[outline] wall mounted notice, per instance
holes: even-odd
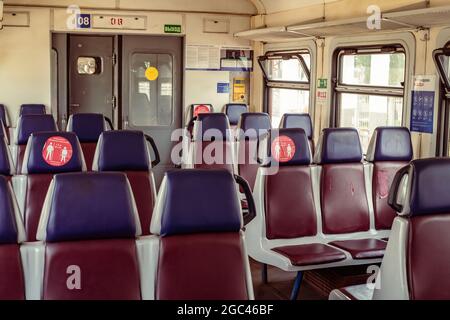
[[[217,93],[229,93],[230,87],[229,83],[227,82],[220,82],[218,83],[217,84]]]
[[[242,71],[247,72],[253,70],[253,50],[246,48],[230,48],[222,47],[220,55],[220,69],[224,71]]]
[[[410,125],[411,131],[427,133],[433,133],[434,104],[435,92],[435,75],[415,75],[414,80],[412,95],[411,120]]]
[[[198,45],[188,45],[186,49],[186,69],[191,70],[220,70],[220,46]]]

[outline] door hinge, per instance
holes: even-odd
[[[117,62],[117,54],[114,53],[112,56],[112,62],[113,66],[115,66]]]
[[[113,109],[116,109],[117,105],[117,100],[116,96],[113,96],[112,99],[112,105]]]

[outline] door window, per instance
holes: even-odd
[[[170,54],[142,53],[134,53],[131,58],[130,78],[129,115],[131,123],[135,126],[168,126],[172,124],[173,114],[173,59]]]

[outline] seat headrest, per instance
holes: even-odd
[[[398,172],[390,192],[397,194],[396,200],[403,208],[399,215],[412,217],[419,216],[441,214],[450,214],[450,189],[446,186],[450,180],[450,158],[430,158],[428,159],[422,159],[414,160],[406,167]]]
[[[224,113],[228,116],[229,122],[232,125],[237,125],[242,114],[248,112],[248,108],[246,104],[240,104],[230,103],[225,105],[224,109]]]
[[[23,242],[25,239],[25,234],[21,220],[19,211],[13,195],[12,194],[12,190],[6,178],[0,175],[0,244],[10,244]]]
[[[56,173],[71,172],[86,171],[86,166],[81,146],[75,133],[69,132],[62,132],[48,131],[33,133],[29,138],[26,149],[21,170],[22,174]]]
[[[411,137],[408,128],[404,127],[377,127],[372,136],[368,149],[367,156],[367,160],[371,162],[378,161],[410,161],[413,156]]]
[[[194,132],[193,136],[196,141],[209,141],[213,139],[218,140],[228,140],[230,128],[228,118],[224,113],[202,113],[197,116],[197,120],[194,125]],[[199,129],[201,125],[201,130]]]
[[[101,134],[94,157],[93,168],[94,171],[148,171],[151,167],[148,144],[142,131],[135,131],[125,130],[123,131],[106,131]]]
[[[36,132],[45,131],[57,131],[57,127],[52,115],[24,115],[19,118],[16,131],[17,131],[16,138],[16,145],[23,145],[27,144],[28,139],[32,133]]]
[[[20,108],[19,116],[28,115],[41,115],[46,114],[46,108],[44,104],[22,104]]]
[[[318,145],[315,157],[315,163],[320,164],[347,163],[362,162],[362,151],[358,131],[353,128],[325,128],[322,132]]]
[[[161,186],[151,225],[151,232],[163,236],[169,236],[178,234],[239,231],[242,226],[242,214],[235,181],[232,174],[226,170],[213,170],[188,169],[184,170],[172,171],[167,172]]]
[[[2,175],[9,176],[14,174],[14,166],[10,152],[9,148],[8,147],[4,138],[2,138],[4,137],[0,138],[0,175]]]
[[[261,142],[259,149],[263,166],[293,166],[310,165],[312,156],[311,155],[310,145],[308,139],[304,130],[300,128],[292,128],[288,129],[271,129],[266,137]]]
[[[239,135],[240,140],[247,138],[251,139],[255,139],[267,133],[268,130],[271,129],[271,123],[269,115],[266,113],[243,113],[240,118],[238,126],[239,130],[240,128]]]
[[[81,143],[86,142],[97,142],[101,133],[107,130],[107,127],[105,119],[103,115],[94,113],[81,113],[79,114],[74,114],[70,116],[68,121],[67,130],[75,133]]]
[[[191,117],[195,117],[202,113],[211,113],[213,108],[211,104],[192,104],[190,108],[190,113]]]
[[[88,173],[72,173],[58,174],[54,177],[47,194],[41,216],[37,233],[37,239],[50,242],[98,239],[133,238],[141,234],[141,230],[134,197],[128,179],[124,173],[102,173],[90,172]]]
[[[312,121],[310,115],[306,113],[287,113],[282,116],[279,126],[281,128],[302,128],[305,132],[309,140],[313,138],[313,134]]]
[[[3,123],[4,126],[8,126],[8,121],[7,117],[6,110],[5,106],[2,104],[0,104],[0,122],[4,122]]]

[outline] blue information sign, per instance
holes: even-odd
[[[218,83],[217,84],[217,93],[229,93],[230,91],[230,86],[228,82],[220,82]]]
[[[427,133],[433,133],[434,112],[434,108],[435,92],[433,88],[434,86],[434,81],[428,77],[419,77],[415,79],[415,85],[412,94],[411,122],[410,125],[411,131]]]

